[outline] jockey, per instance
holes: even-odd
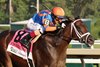
[[[30,31],[29,34],[24,37],[21,41],[21,43],[27,45],[30,39],[35,37],[36,36],[37,36],[42,33],[43,35],[44,31],[54,31],[61,28],[60,24],[58,23],[63,21],[61,20],[63,19],[65,14],[64,10],[60,7],[54,7],[51,11],[47,10],[43,10],[38,13],[34,14],[35,15],[31,18],[30,18],[28,23],[27,24],[27,29]]]

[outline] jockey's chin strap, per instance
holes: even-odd
[[[85,41],[85,43],[89,43],[88,42],[87,40],[90,34],[89,32],[83,33],[85,34],[80,34],[76,27],[75,28],[75,23],[81,19],[79,19],[75,20],[75,21],[71,23],[71,35],[72,33],[73,28],[74,29],[77,36],[79,38],[80,42]],[[82,39],[85,35],[86,37],[86,39]]]

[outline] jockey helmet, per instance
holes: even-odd
[[[63,17],[65,14],[64,10],[60,7],[55,7],[52,9],[52,13],[56,16],[59,17]]]

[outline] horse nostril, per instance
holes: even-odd
[[[90,39],[90,44],[94,44],[95,43],[91,40]]]
[[[91,36],[90,36],[87,41],[89,44],[93,45],[94,43],[94,38]]]

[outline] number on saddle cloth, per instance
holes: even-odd
[[[22,37],[26,32],[24,31],[20,31],[22,30],[18,31],[18,32],[14,40],[16,42],[20,42],[20,41]]]
[[[20,42],[22,46],[23,45],[25,48],[29,48],[28,43],[26,44],[22,43],[26,41],[21,42],[23,41],[20,41],[25,38],[28,34],[29,33],[23,30],[19,30],[17,33],[17,35],[15,37],[14,42]]]

